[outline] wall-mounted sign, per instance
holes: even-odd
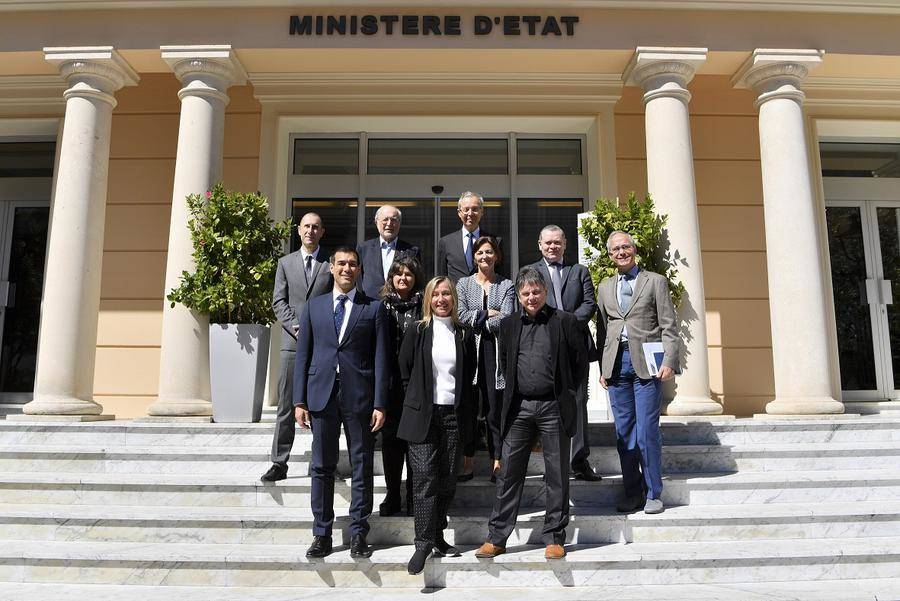
[[[354,36],[358,35],[371,36],[376,34],[411,36],[460,36],[466,33],[482,36],[496,32],[506,36],[562,36],[571,37],[575,35],[575,27],[579,20],[579,16],[527,15],[522,16],[512,15],[498,16],[476,15],[469,21],[464,21],[460,15],[350,15],[302,15],[290,16],[289,35],[308,36]]]

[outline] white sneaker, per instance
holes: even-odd
[[[664,509],[664,505],[660,499],[651,499],[647,498],[644,508],[644,514],[657,514],[662,513]]]

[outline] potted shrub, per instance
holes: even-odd
[[[214,422],[258,422],[261,414],[268,360],[270,325],[275,319],[271,304],[277,262],[290,231],[290,221],[276,222],[269,217],[268,199],[258,193],[243,193],[226,190],[220,182],[204,194],[187,196],[187,203],[192,216],[189,225],[193,245],[194,273],[183,272],[180,285],[169,293],[168,300],[209,316],[210,375]]]

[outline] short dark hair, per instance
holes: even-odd
[[[518,293],[525,285],[532,284],[537,284],[542,287],[545,291],[548,289],[547,283],[542,274],[538,269],[532,266],[527,266],[520,269],[515,280],[515,288]]]
[[[482,235],[475,242],[473,248],[473,255],[482,245],[486,244],[490,245],[495,254],[495,266],[501,264],[503,257],[502,252],[498,243],[494,237]]]
[[[340,253],[353,254],[356,258],[356,262],[360,263],[359,255],[356,249],[348,245],[338,246],[338,247],[334,249],[329,258],[329,264],[334,266],[336,255]]]
[[[379,291],[380,298],[384,298],[392,294],[396,294],[396,290],[393,284],[393,277],[399,273],[404,268],[408,269],[412,274],[414,278],[414,284],[412,290],[413,294],[422,290],[426,284],[421,266],[418,260],[411,256],[402,256],[392,262],[383,286]]]

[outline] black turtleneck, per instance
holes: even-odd
[[[521,314],[522,324],[517,359],[517,393],[522,397],[528,399],[552,399],[554,395],[554,370],[551,364],[551,343],[548,326],[551,309],[545,304],[532,319],[523,309]]]

